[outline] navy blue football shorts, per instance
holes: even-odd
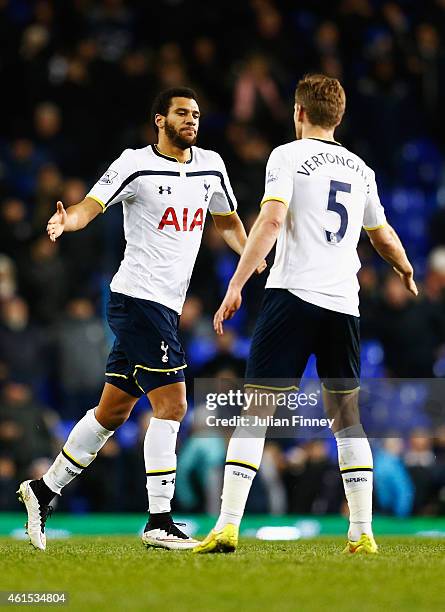
[[[283,390],[297,389],[311,353],[315,355],[318,374],[326,390],[334,392],[348,392],[360,386],[360,344],[359,317],[336,312],[306,302],[284,289],[266,289],[259,316],[255,328],[246,371],[246,386]]]
[[[107,316],[109,324],[116,338],[107,362],[105,377],[107,382],[119,388],[132,396],[139,397],[159,387],[184,381],[185,355],[178,337],[179,316],[175,311],[156,302],[127,296],[116,292],[111,292],[107,307]]]

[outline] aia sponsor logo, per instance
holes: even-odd
[[[173,227],[177,231],[193,231],[196,227],[202,231],[203,227],[204,212],[202,208],[198,208],[192,218],[192,213],[190,213],[188,208],[183,208],[182,218],[178,219],[178,215],[173,207],[168,207],[165,211],[159,224],[158,230],[164,230],[165,227],[169,226]]]

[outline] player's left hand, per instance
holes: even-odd
[[[260,274],[267,268],[267,264],[266,260],[262,260],[262,261],[256,269],[256,274]]]
[[[231,319],[240,307],[242,302],[241,290],[235,287],[229,286],[227,292],[219,309],[215,314],[213,323],[215,331],[219,335],[223,335],[223,321]]]
[[[398,270],[394,267],[394,271],[398,274],[402,281],[405,287],[413,296],[418,297],[418,289],[416,284],[414,280],[414,272],[412,268],[408,271],[404,273]]]

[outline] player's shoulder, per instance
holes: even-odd
[[[370,173],[374,174],[374,171],[372,169],[362,157],[349,149],[341,143],[337,143],[344,154],[346,154],[354,159],[355,159],[359,166],[364,167],[368,173]]]
[[[296,154],[296,149],[295,145],[297,141],[293,140],[294,141],[289,142],[279,145],[273,149],[270,153],[269,158],[269,163],[275,163],[286,164],[286,162],[293,161]]]
[[[298,150],[298,146],[297,146],[300,141],[295,140],[279,145],[272,150],[271,155],[291,155],[297,151]]]
[[[147,152],[148,147],[144,147],[142,148],[127,148],[123,150],[118,158],[119,163],[123,165],[133,165],[139,161],[146,158]]]
[[[192,151],[194,161],[198,163],[209,162],[219,167],[224,166],[224,162],[220,154],[214,150],[193,146]]]
[[[342,149],[347,153],[347,155],[355,161],[355,167],[362,169],[361,175],[365,178],[365,182],[367,187],[368,194],[372,184],[375,184],[376,180],[375,172],[366,162],[362,157],[342,145]]]

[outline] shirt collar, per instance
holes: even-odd
[[[343,146],[342,144],[336,141],[329,140],[313,137],[308,137],[308,139],[315,140],[328,144],[334,145],[337,146]]]
[[[157,145],[152,143],[151,147],[154,154],[167,160],[173,162],[180,163],[184,163],[188,164],[192,162],[193,158],[193,147],[190,147],[190,159],[185,162],[181,162],[176,158],[172,156],[164,155],[166,154],[161,153]]]

